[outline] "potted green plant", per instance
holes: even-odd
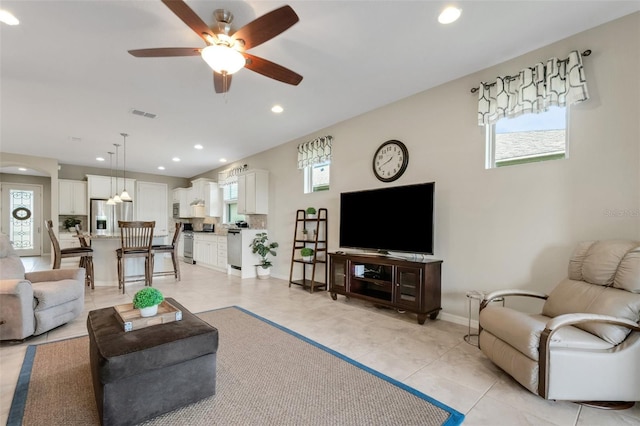
[[[307,229],[303,229],[302,234],[303,232],[303,240],[305,240],[305,242],[308,238],[308,231]]]
[[[67,217],[63,222],[63,226],[70,232],[76,232],[75,227],[77,224],[81,224],[81,220],[80,220],[75,217]]]
[[[306,210],[307,219],[308,218],[312,219],[316,218],[316,214],[317,212],[315,208],[313,207],[308,207]]]
[[[308,262],[312,261],[314,252],[314,250],[306,247],[301,249],[301,253],[300,251],[303,260]]]
[[[140,310],[140,315],[143,317],[148,317],[156,315],[158,306],[164,299],[163,295],[158,289],[151,287],[146,287],[134,294],[133,301],[133,307]]]
[[[272,262],[268,258],[269,255],[276,256],[276,252],[275,249],[280,246],[277,242],[269,241],[267,233],[257,233],[250,245],[252,253],[260,255],[260,263],[256,265],[257,276],[261,279],[267,279],[270,275],[270,270],[272,266]]]

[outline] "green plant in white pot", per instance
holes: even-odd
[[[311,219],[315,219],[316,217],[317,212],[315,208],[313,207],[308,207],[307,209],[306,207],[306,212],[307,218]]]
[[[161,292],[155,288],[151,287],[146,287],[134,294],[133,303],[133,307],[140,310],[140,315],[143,317],[149,317],[157,314],[158,306],[164,299],[164,298]]]
[[[256,265],[256,271],[259,279],[267,279],[270,275],[270,270],[273,265],[271,261],[268,258],[269,255],[276,256],[276,251],[274,250],[280,246],[277,242],[269,241],[267,233],[257,233],[250,245],[252,253],[260,255],[260,263]]]
[[[314,252],[314,250],[306,247],[301,249],[301,253],[300,251],[303,260],[308,262],[312,261]]]

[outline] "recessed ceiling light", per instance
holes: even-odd
[[[204,147],[200,144],[196,144],[195,146],[194,144],[194,148],[198,150],[202,150],[203,148]]]
[[[220,158],[219,162],[220,161],[222,163],[226,163],[228,160],[225,158]]]
[[[180,158],[176,157],[174,157],[173,156],[172,161],[177,162],[181,161]]]
[[[96,157],[96,161],[103,162],[101,161],[105,161],[106,160],[102,157]]]
[[[437,20],[442,24],[449,24],[454,22],[460,17],[462,10],[453,6],[449,6],[442,11]]]
[[[19,21],[14,15],[9,12],[5,10],[0,10],[0,22],[4,22],[6,24],[11,26],[18,25]]]
[[[27,169],[23,167],[19,167],[18,170],[23,172],[26,171],[27,171]]]
[[[163,166],[158,166],[157,169],[160,170],[165,170],[165,167]]]
[[[271,109],[272,112],[277,113],[282,113],[283,111],[283,107],[279,105],[274,105]]]

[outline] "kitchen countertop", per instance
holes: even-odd
[[[120,239],[122,235],[118,234],[106,234],[100,235],[92,234],[88,235],[89,238],[93,240],[110,239]],[[154,233],[153,238],[159,238],[166,237],[169,235],[167,234],[155,234]]]

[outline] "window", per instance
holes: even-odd
[[[309,193],[321,191],[329,189],[330,175],[330,162],[320,163],[304,167],[304,193]]]
[[[485,126],[487,130],[486,137],[486,169],[519,164],[567,158],[568,154],[568,140],[566,131],[568,119],[568,109],[564,107],[551,107],[548,111],[536,114],[526,114],[513,118],[502,118],[494,124]]]
[[[237,206],[238,192],[238,183],[234,182],[223,187],[223,200],[224,206],[223,219],[223,223],[234,223],[238,221],[245,221],[245,216],[237,213],[238,204]]]

